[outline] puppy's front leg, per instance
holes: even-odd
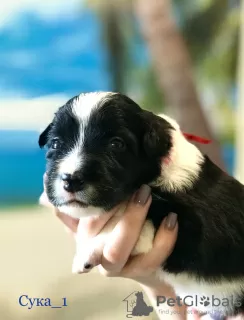
[[[97,236],[89,240],[89,243],[77,243],[77,247],[76,254],[73,261],[72,270],[73,273],[87,273],[93,269],[93,268],[101,263],[101,261],[103,250],[105,243],[105,239],[104,240],[100,233],[100,235]]]
[[[114,216],[109,221],[104,227],[99,234],[93,237],[88,239],[81,236],[77,235],[76,240],[76,254],[73,261],[72,272],[75,273],[86,273],[92,270],[97,265],[101,264],[101,260],[103,251],[107,237],[111,232],[118,221],[120,216]]]
[[[80,224],[79,222],[76,238],[76,254],[73,261],[72,272],[75,273],[86,273],[90,271],[94,267],[101,263],[101,258],[104,246],[105,237],[105,233],[109,233],[117,220],[116,213],[118,214],[119,211],[115,211],[115,217],[113,217],[114,214],[111,210],[110,214],[105,214],[101,216],[97,215],[80,219]],[[109,221],[110,217],[113,223]]]
[[[101,260],[103,252],[104,247],[107,239],[110,233],[111,233],[119,218],[120,217],[114,217],[109,224],[107,224],[103,230],[96,236],[92,238],[87,241],[79,241],[79,238],[77,238],[77,248],[76,255],[73,262],[73,267],[72,269],[73,273],[86,273],[96,266],[101,264]],[[149,252],[152,248],[155,230],[151,222],[146,220],[142,229],[140,236],[131,254],[134,255]]]

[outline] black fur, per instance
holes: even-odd
[[[201,175],[191,190],[187,192],[181,192],[171,193],[163,192],[157,188],[152,189],[154,194],[162,197],[165,201],[159,200],[155,198],[149,210],[148,218],[152,221],[157,230],[163,218],[170,212],[174,212],[178,214],[179,229],[178,236],[174,250],[164,266],[165,270],[171,273],[180,273],[186,271],[198,278],[203,278],[211,282],[217,282],[221,279],[233,280],[244,276],[244,189],[243,185],[217,167],[206,155],[205,161],[203,165]],[[234,314],[244,311],[244,293],[240,292],[241,306],[236,307]]]
[[[47,158],[47,178],[48,176],[47,191],[48,195],[52,203],[57,206],[64,204],[62,200],[54,196],[53,187],[53,181],[57,175],[57,167],[60,160],[67,155],[79,138],[79,128],[83,126],[84,130],[83,144],[81,147],[82,157],[85,159],[78,173],[85,183],[81,188],[91,185],[95,186],[97,193],[88,197],[86,196],[80,199],[85,204],[103,208],[107,211],[120,202],[130,197],[132,193],[144,183],[148,183],[160,174],[160,156],[166,156],[171,146],[170,136],[168,131],[171,127],[168,122],[148,112],[144,111],[130,99],[121,95],[116,95],[113,99],[99,105],[92,112],[89,118],[89,122],[79,123],[72,112],[70,103],[60,108],[53,121],[44,132],[41,136],[39,141],[46,141],[48,147]],[[125,151],[111,149],[110,143],[111,139],[118,136],[124,140],[126,147]],[[52,150],[52,140],[58,137],[61,147],[57,150]],[[159,132],[162,137],[160,140],[159,136]],[[43,137],[47,137],[47,142]]]
[[[47,192],[51,202],[55,205],[61,205],[63,200],[53,196],[53,181],[57,176],[57,164],[72,148],[79,137],[79,127],[84,126],[84,143],[80,146],[83,160],[79,173],[84,184],[80,186],[80,191],[87,186],[92,185],[97,191],[92,195],[80,194],[81,201],[88,205],[100,207],[108,210],[127,198],[143,184],[148,184],[157,178],[160,173],[161,158],[168,155],[172,144],[170,132],[173,128],[167,121],[147,111],[142,110],[135,102],[119,93],[105,101],[101,100],[91,113],[88,122],[80,123],[72,112],[72,104],[74,100],[70,101],[58,111],[53,121],[40,137],[39,144],[42,146],[47,144],[49,149],[47,156],[48,161],[47,172],[48,177]],[[244,186],[214,165],[206,155],[200,176],[191,189],[179,192],[166,192],[157,187],[152,188],[153,201],[149,211],[148,217],[157,229],[165,216],[170,212],[178,213],[179,233],[175,248],[163,268],[171,273],[180,273],[185,271],[205,280],[218,282],[222,278],[229,280],[244,277]],[[111,148],[110,142],[113,137],[120,137],[125,143],[126,148],[122,150]],[[59,150],[52,150],[51,144],[54,137],[59,137],[61,146]],[[244,311],[244,305],[234,311]],[[240,291],[240,296],[243,300],[244,295]]]

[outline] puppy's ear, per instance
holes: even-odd
[[[38,141],[40,148],[43,148],[46,144],[48,140],[48,136],[52,126],[52,122],[51,124],[49,124],[47,128],[43,131],[39,137],[39,141]]]
[[[175,130],[169,122],[163,118],[159,116],[157,116],[150,112],[144,110],[143,115],[145,123],[145,132],[143,141],[144,147],[146,154],[150,157],[162,157],[167,155],[169,151],[172,146],[172,130]]]

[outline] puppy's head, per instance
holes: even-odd
[[[47,194],[51,202],[65,212],[78,217],[88,213],[91,207],[96,207],[106,211],[130,197],[135,190],[145,183],[149,183],[157,178],[161,173],[161,157],[167,157],[172,145],[172,130],[177,130],[177,125],[163,118],[141,109],[136,103],[124,95],[115,93],[89,93],[74,97],[58,110],[53,120],[39,137],[39,147],[47,146]]]

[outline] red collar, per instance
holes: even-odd
[[[210,141],[212,140],[208,139],[194,135],[193,134],[185,133],[184,132],[182,133],[185,138],[190,141],[194,141],[202,144],[208,144],[212,142]],[[168,165],[171,161],[170,154],[168,157],[164,158],[162,158],[163,163],[166,165]]]
[[[194,141],[202,144],[208,144],[212,141],[211,140],[197,136],[196,136],[192,134],[186,133],[182,133],[186,139],[190,141]]]

